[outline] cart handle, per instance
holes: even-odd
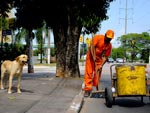
[[[119,64],[112,64],[110,67],[110,71],[111,81],[112,79],[113,74],[112,71],[112,67],[116,66],[117,65]]]

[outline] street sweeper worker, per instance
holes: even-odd
[[[92,90],[92,88],[93,86],[98,87],[99,81],[101,77],[102,68],[105,63],[107,60],[107,59],[110,55],[112,50],[112,46],[111,41],[114,37],[114,31],[110,29],[106,31],[105,35],[98,34],[96,35],[92,38],[90,46],[86,56],[85,70],[84,79],[84,96],[89,96]]]

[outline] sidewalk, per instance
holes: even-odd
[[[0,113],[77,113],[79,112],[83,102],[83,95],[81,90],[82,82],[83,82],[82,78],[59,78],[55,77],[54,73],[42,72],[40,73],[33,73],[29,74],[27,73],[23,73],[21,84],[21,89],[22,93],[18,94],[16,91],[17,82],[15,79],[13,82],[13,89],[12,87],[13,93],[11,94],[7,94],[7,89],[3,90],[0,90]]]

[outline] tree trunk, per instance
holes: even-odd
[[[67,17],[68,21],[67,34],[67,43],[65,44],[67,44],[66,48],[67,46],[66,50],[67,48],[66,59],[65,72],[65,76],[70,77],[78,77],[76,76],[80,77],[80,74],[78,60],[78,50],[79,40],[81,29],[79,29],[78,25],[75,24],[74,19],[73,21],[71,17],[73,16],[68,15],[68,19]]]
[[[27,40],[27,48],[28,62],[28,73],[34,73],[33,62],[32,57],[33,59],[33,46],[32,41],[34,36],[32,32],[32,30],[28,30],[28,31],[27,35],[28,33]]]
[[[78,52],[79,38],[81,29],[78,28],[78,26],[71,26],[71,24],[68,24],[67,29],[67,33],[63,25],[57,26],[58,27],[54,29],[54,38],[56,53],[56,76],[59,77],[80,77],[80,74],[78,62]]]
[[[66,59],[65,72],[65,76],[70,77],[80,77],[80,74],[78,60],[78,52],[79,38],[79,34],[77,33],[78,29],[76,26],[75,28],[73,27],[71,28],[69,28],[67,34],[67,44]]]
[[[55,48],[56,58],[56,77],[64,77],[65,67],[66,62],[65,64],[66,47],[66,39],[63,27],[61,25],[59,26],[58,27],[53,29],[54,37]]]

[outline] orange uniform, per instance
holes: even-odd
[[[101,71],[100,73],[98,77],[98,79],[96,73],[95,66],[96,64],[96,69],[97,69],[101,66],[102,62],[102,56],[107,57],[109,57],[111,53],[112,48],[112,44],[111,43],[105,44],[104,42],[105,36],[103,35],[95,35],[93,38],[92,43],[95,48],[95,55],[96,59],[95,60],[97,61],[93,61],[93,57],[90,49],[88,50],[86,58],[85,70],[84,81],[85,86],[84,90],[87,91],[88,91],[92,90],[92,86],[97,86],[101,76]],[[93,75],[94,73],[94,77]]]

